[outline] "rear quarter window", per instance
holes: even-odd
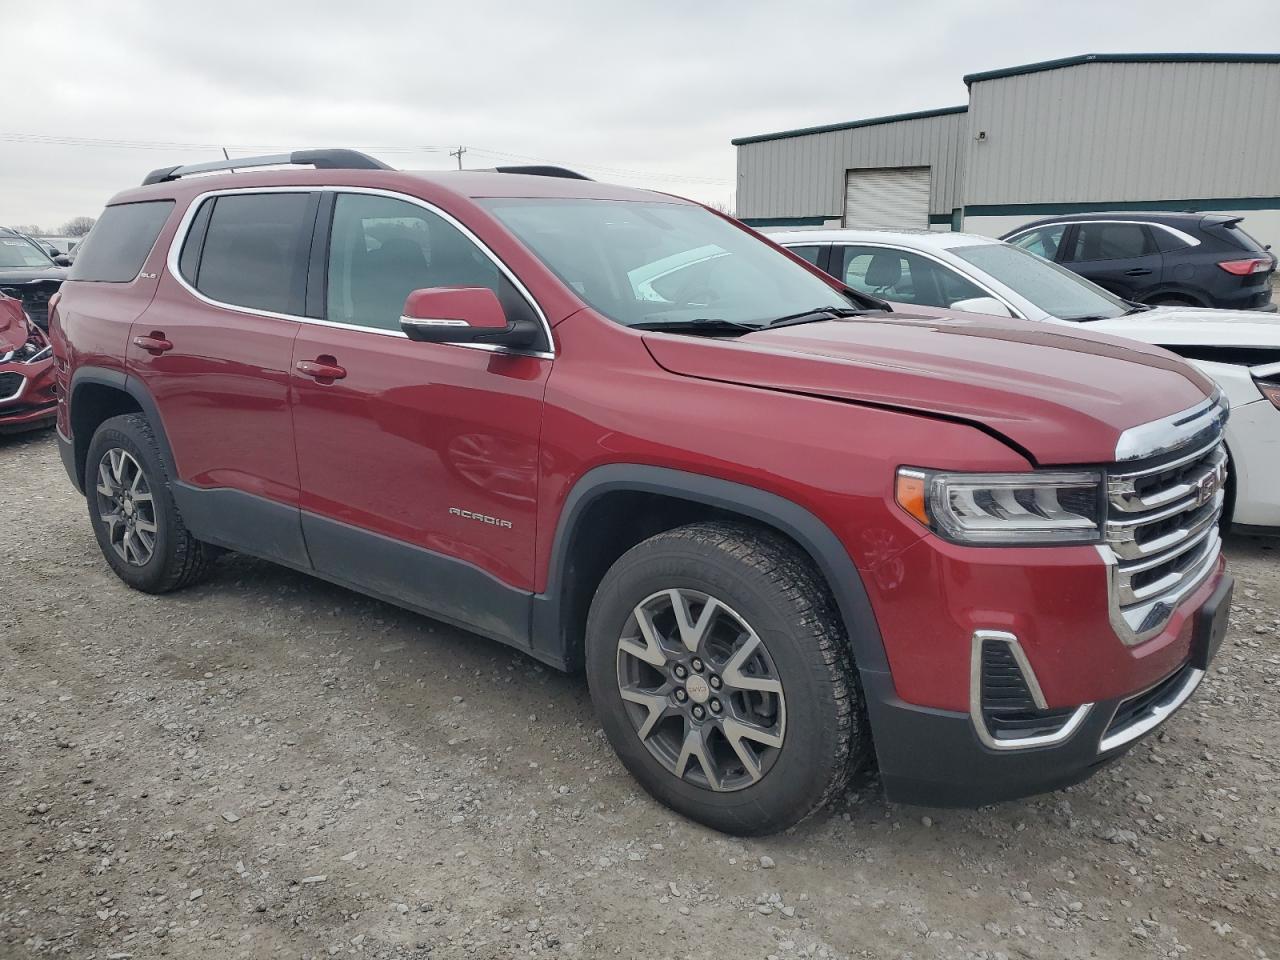
[[[129,282],[136,278],[175,206],[174,201],[165,200],[113,205],[106,208],[86,238],[79,246],[74,264],[68,275],[69,280],[106,282]]]

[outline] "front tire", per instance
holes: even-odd
[[[86,459],[84,485],[91,524],[105,559],[119,578],[130,586],[144,592],[158,594],[180,589],[197,581],[205,573],[213,557],[213,549],[194,538],[187,529],[171,493],[169,473],[149,421],[139,413],[112,418],[101,424],[93,436]]]
[[[830,592],[808,558],[787,539],[745,524],[716,522],[694,524],[656,535],[626,552],[605,575],[591,606],[587,627],[587,675],[592,697],[608,738],[625,766],[652,796],[685,816],[727,833],[749,835],[772,833],[794,825],[843,792],[851,772],[871,757],[871,741],[843,625]]]

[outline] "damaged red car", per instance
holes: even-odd
[[[56,413],[56,398],[54,390],[54,363],[51,346],[45,334],[29,318],[23,308],[22,301],[0,294],[0,434],[15,433],[53,426]]]

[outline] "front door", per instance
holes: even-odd
[[[165,271],[152,304],[132,325],[127,353],[129,372],[141,381],[155,401],[176,464],[175,495],[192,532],[200,538],[297,566],[308,566],[298,518],[299,482],[288,396],[294,339],[301,325],[293,316],[303,312],[307,262],[318,194],[282,191],[220,195],[203,201],[183,241],[177,276]]]
[[[416,202],[372,194],[338,193],[333,199],[325,295],[294,343],[293,400],[304,534],[316,570],[325,576],[522,645],[527,644],[529,600],[533,587],[539,432],[543,393],[552,362],[543,355],[499,353],[462,346],[412,342],[400,332],[399,321],[409,291],[432,286],[487,286],[496,291],[507,310],[532,309],[491,258],[446,218]]]

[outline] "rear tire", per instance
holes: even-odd
[[[658,534],[626,552],[605,575],[592,602],[587,625],[587,675],[592,697],[608,739],[629,771],[652,796],[687,817],[730,834],[757,835],[786,830],[843,792],[852,771],[870,759],[873,747],[843,625],[832,595],[806,555],[783,537],[745,524],[707,521]]]
[[[216,551],[193,537],[187,529],[171,493],[170,474],[149,421],[139,413],[111,418],[99,426],[89,446],[85,469],[85,488],[91,524],[105,559],[119,578],[133,588],[155,595],[192,585],[206,573]]]

